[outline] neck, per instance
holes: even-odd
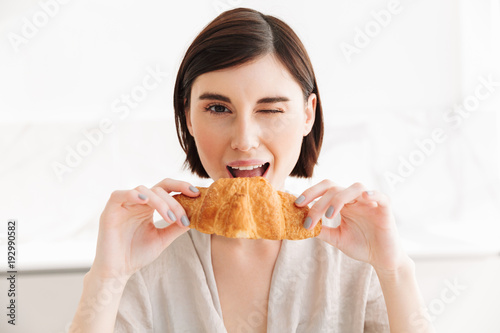
[[[284,191],[284,187],[285,183],[283,180],[280,185],[274,188],[279,191]]]
[[[230,238],[214,234],[211,234],[211,242],[217,242],[221,246],[234,253],[235,254],[253,254],[257,253],[262,254],[270,254],[278,252],[281,246],[281,240],[256,239],[252,239]]]

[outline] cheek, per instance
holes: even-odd
[[[292,117],[288,118],[282,117],[281,119],[277,119],[269,122],[263,133],[269,146],[271,146],[276,155],[279,155],[279,159],[286,163],[286,164],[294,162],[295,163],[299,156],[303,137],[303,123],[299,121],[299,119]]]
[[[224,134],[214,126],[203,124],[202,119],[198,122],[193,122],[193,128],[195,140],[198,150],[201,159],[206,161],[205,157],[209,157],[215,152],[219,151],[224,144]]]
[[[303,125],[298,116],[291,115],[287,117],[281,117],[270,121],[266,130],[270,137],[281,142],[282,141],[288,142],[287,146],[294,144],[298,141],[302,142],[302,137]]]
[[[272,116],[260,119],[261,137],[265,139],[266,141],[271,142],[275,140],[282,141],[283,139],[290,140],[292,135],[297,132],[297,116],[292,114],[284,116]]]

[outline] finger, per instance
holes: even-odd
[[[369,190],[371,191],[364,191],[361,196],[360,201],[361,202],[375,206],[378,206],[383,208],[387,208],[391,205],[391,201],[390,197],[389,197],[383,193],[373,190]]]
[[[165,201],[161,198],[155,193],[146,187],[141,185],[132,190],[120,191],[116,191],[112,193],[110,200],[111,204],[117,204],[121,206],[126,208],[129,206],[139,204],[147,205],[158,212],[162,217],[165,221],[169,221],[168,206]]]
[[[171,208],[170,212],[167,211],[168,219],[165,219],[165,221],[169,221],[176,222],[180,226],[184,228],[189,226],[190,222],[184,209],[178,202],[169,195],[172,192],[179,192],[186,195],[190,197],[195,197],[201,194],[200,193],[199,189],[187,182],[177,180],[169,178],[165,178],[152,188],[160,188],[164,191],[158,191],[158,193]]]
[[[323,216],[324,214],[326,218],[332,219],[334,211],[334,207],[331,202],[335,195],[343,190],[342,188],[338,187],[333,187],[326,191],[321,198],[314,203],[309,211],[308,215],[304,223],[304,227],[309,230],[312,230]]]
[[[333,188],[337,188],[344,189],[339,186],[331,180],[326,179],[311,187],[302,193],[297,199],[294,203],[299,207],[303,207],[307,205],[315,199],[325,194],[329,189]]]
[[[149,189],[142,185],[129,192],[137,191],[138,192],[137,196],[141,202],[148,205],[157,211],[165,221],[169,222],[171,216],[175,215],[175,213],[169,213],[170,208],[168,198],[175,200],[161,188],[155,189]],[[164,228],[155,228],[159,235],[164,241],[162,244],[163,250],[168,246],[178,237],[189,230],[189,219],[187,225],[185,226],[181,223],[181,219],[176,218],[176,222]],[[161,191],[168,197],[166,201]]]
[[[161,181],[153,187],[160,187],[164,189],[167,193],[176,192],[180,192],[186,195],[191,197],[195,197],[200,194],[199,190],[194,186],[187,182],[166,178]]]
[[[112,193],[109,200],[110,203],[124,206],[128,206],[136,204],[144,204],[150,201],[148,197],[151,197],[153,193],[146,187],[141,185],[131,190],[117,190]]]
[[[177,222],[178,226],[184,227],[188,226],[190,222],[184,209],[179,203],[179,202],[172,197],[161,187],[156,186],[151,189],[155,193],[165,202],[168,208],[166,213],[168,217],[165,221],[172,223]],[[184,225],[183,222],[186,224],[188,225]]]
[[[358,201],[362,200],[362,196],[363,192],[367,190],[367,189],[362,183],[356,182],[344,190],[335,195],[336,196],[332,199],[332,203],[335,208],[332,218],[345,206],[357,203]]]
[[[116,205],[120,205],[126,204],[130,205],[137,204],[143,204],[145,200],[140,198],[139,196],[140,192],[134,189],[132,190],[116,190],[112,192],[108,201],[109,204]]]
[[[326,227],[328,226],[323,226],[320,233],[317,237],[319,239],[325,241],[329,243],[335,247],[339,248],[339,244],[341,237],[342,232],[342,228],[336,227],[338,228]]]
[[[164,249],[168,247],[172,242],[184,233],[188,231],[191,228],[181,227],[176,223],[175,223],[165,227],[156,229],[156,230],[158,234],[164,241],[164,243],[162,243],[162,248]]]
[[[312,206],[303,226],[310,231],[315,226],[324,213],[328,219],[333,219],[345,205],[356,203],[357,200],[366,189],[364,185],[358,182],[345,189],[339,191],[338,188],[333,188],[327,192],[326,198],[322,198]]]

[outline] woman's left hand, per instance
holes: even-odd
[[[402,267],[407,261],[408,257],[402,248],[396,226],[395,220],[390,208],[390,199],[385,195],[376,191],[369,191],[360,183],[355,183],[346,189],[329,180],[324,180],[303,192],[304,200],[296,206],[304,207],[317,198],[321,197],[310,209],[306,223],[309,217],[312,221],[308,229],[312,230],[325,213],[330,220],[338,214],[341,214],[341,224],[334,229],[323,224],[321,233],[316,237],[336,247],[351,258],[369,263],[377,270],[392,271]]]

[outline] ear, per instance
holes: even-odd
[[[308,98],[305,110],[305,115],[306,117],[304,125],[304,129],[303,136],[307,136],[310,132],[312,129],[315,119],[315,115],[317,100],[316,94],[312,93],[311,93]]]
[[[186,121],[186,124],[189,132],[194,138],[193,132],[192,125],[190,117],[190,109],[189,107],[185,107],[184,109]],[[186,98],[184,101],[184,105],[186,105],[186,100],[187,102]]]

